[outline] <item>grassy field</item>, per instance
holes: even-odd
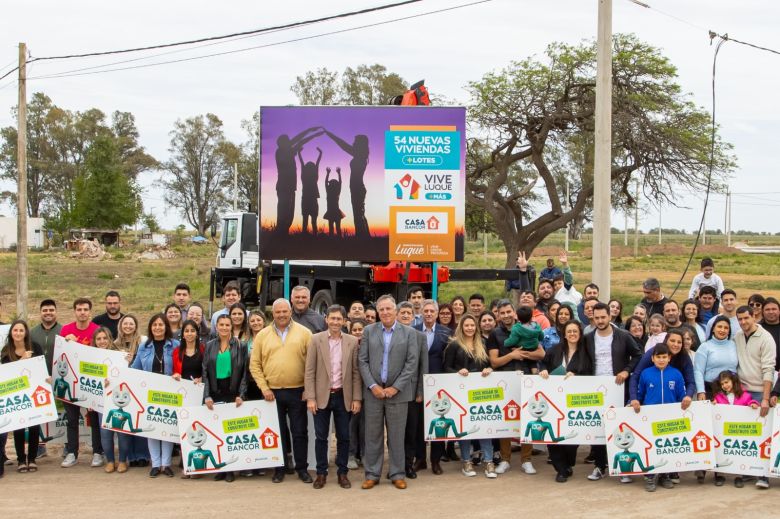
[[[177,257],[169,260],[140,260],[135,257],[136,249],[109,249],[113,258],[99,261],[73,258],[66,252],[31,252],[29,256],[29,304],[31,321],[37,320],[37,306],[41,299],[54,298],[59,304],[60,322],[66,322],[72,318],[70,303],[75,297],[86,296],[96,301],[96,313],[103,312],[102,297],[108,289],[115,289],[121,293],[123,311],[136,313],[143,320],[170,301],[173,287],[182,280],[191,286],[194,299],[205,303],[208,299],[209,271],[215,263],[216,247],[212,245],[179,245],[174,247]],[[612,296],[622,300],[627,308],[641,299],[641,281],[650,276],[659,277],[665,295],[671,295],[685,267],[693,240],[691,236],[664,236],[664,245],[657,245],[657,236],[642,236],[638,258],[633,257],[632,236],[627,247],[623,246],[623,235],[614,235],[612,259]],[[674,297],[678,300],[686,299],[691,280],[697,272],[699,259],[707,254],[715,260],[716,270],[723,278],[726,285],[735,289],[741,302],[745,302],[750,294],[757,292],[780,297],[780,256],[747,254],[724,246],[724,237],[716,236],[713,243],[698,249],[692,265]],[[16,258],[14,253],[0,253],[0,321],[8,321],[15,313]],[[505,254],[500,241],[491,236],[485,255],[482,242],[466,242],[466,259],[464,263],[448,264],[453,267],[504,268]],[[457,294],[466,296],[477,291],[489,299],[503,296],[503,282],[461,282],[445,284],[440,287],[440,300],[448,300]],[[590,236],[570,243],[570,263],[574,272],[576,285],[580,288],[589,281],[591,271]],[[556,258],[563,245],[563,235],[553,235],[536,250],[531,261],[540,271],[547,257]],[[747,242],[753,245],[780,245],[780,237],[765,236],[749,237],[733,236],[732,243]]]

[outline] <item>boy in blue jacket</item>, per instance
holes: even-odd
[[[671,358],[671,352],[666,344],[662,343],[655,346],[652,358],[653,365],[644,369],[640,374],[637,394],[638,400],[632,400],[631,405],[636,412],[640,413],[640,405],[655,405],[673,403],[680,403],[686,395],[684,379],[681,372],[674,367],[669,365]],[[664,488],[673,488],[673,483],[669,474],[654,475],[645,475],[645,489],[650,492],[654,492],[659,481]]]

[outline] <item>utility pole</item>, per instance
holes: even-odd
[[[702,218],[702,234],[701,232],[702,245],[706,245],[706,199]]]
[[[729,248],[731,245],[731,227],[732,205],[730,189],[727,189],[726,200],[726,207],[727,217],[726,221],[727,245]]]
[[[658,238],[658,244],[661,245],[662,243],[662,210],[660,202],[659,203],[659,217]]]
[[[18,121],[17,140],[18,154],[17,158],[18,172],[17,201],[17,287],[16,310],[18,318],[26,320],[28,316],[27,311],[28,284],[27,215],[27,138],[26,117],[27,113],[26,96],[26,65],[27,49],[25,43],[19,43],[18,96]]]
[[[605,301],[609,300],[611,291],[610,278],[611,254],[611,143],[612,81],[612,0],[598,0],[597,65],[595,109],[594,189],[593,274],[593,280],[600,288],[600,294]]]
[[[570,221],[567,221],[565,232],[565,238],[564,249],[568,254],[569,250],[569,240],[570,228],[571,226]],[[571,211],[570,196],[570,185],[568,179],[566,181],[566,198],[565,202],[567,206],[569,211]]]
[[[238,189],[238,170],[237,163],[234,163],[233,194],[233,211],[235,212],[237,211]]]
[[[639,230],[638,228],[639,214],[639,181],[637,178],[636,183],[636,191],[634,213],[634,258],[638,257]]]

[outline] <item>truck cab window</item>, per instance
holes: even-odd
[[[237,235],[238,223],[238,219],[225,219],[224,231],[222,235],[220,244],[220,248],[224,251],[231,247],[235,243]]]

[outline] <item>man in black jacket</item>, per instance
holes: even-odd
[[[615,376],[615,382],[619,385],[624,385],[626,398],[628,394],[628,388],[626,382],[634,368],[641,358],[643,351],[627,331],[610,325],[609,305],[603,303],[599,303],[594,306],[592,322],[595,326],[595,330],[585,335],[585,346],[588,353],[594,362],[594,376]],[[594,461],[595,467],[588,479],[594,481],[601,479],[607,472],[607,452],[606,445],[594,445],[591,451]]]

